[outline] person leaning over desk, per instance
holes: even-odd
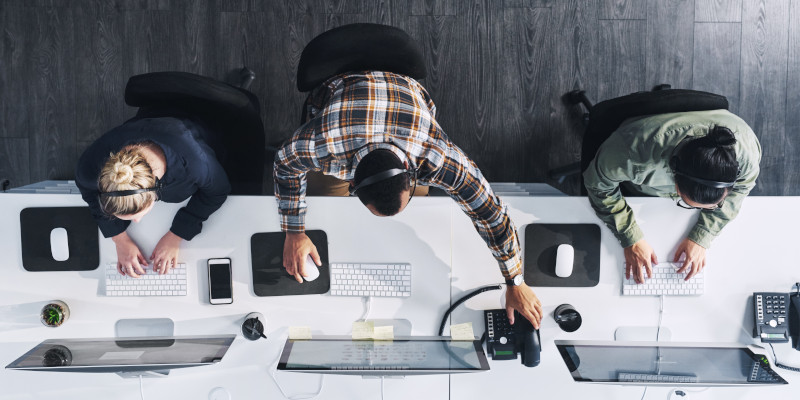
[[[275,157],[274,172],[275,190],[281,221],[281,229],[287,234],[284,249],[284,267],[301,283],[305,259],[309,253],[318,265],[321,263],[316,248],[304,232],[306,204],[307,174],[315,170],[350,183],[351,189],[371,212],[378,216],[396,215],[408,205],[417,182],[442,188],[460,205],[490,249],[508,283],[506,303],[513,324],[513,309],[517,310],[537,327],[542,316],[541,303],[522,278],[521,254],[515,228],[503,203],[494,193],[476,165],[445,134],[435,119],[436,107],[426,90],[415,80],[407,76],[388,72],[363,71],[337,75],[324,82],[311,92],[306,102],[306,121],[279,150]]]
[[[727,223],[736,217],[744,199],[753,188],[759,173],[761,147],[753,131],[743,120],[726,110],[713,110],[653,115],[628,119],[602,144],[583,175],[590,202],[596,213],[612,231],[624,249],[627,279],[632,275],[638,284],[644,281],[644,266],[648,277],[652,274],[651,263],[658,263],[655,253],[646,240],[621,192],[621,188],[649,196],[672,197],[680,207],[701,210],[698,220],[685,239],[677,247],[673,260],[677,263],[684,255],[684,262],[678,272],[688,272],[686,279],[690,279],[705,267],[705,251]]]
[[[184,240],[190,240],[200,233],[203,222],[224,203],[231,189],[228,177],[207,142],[210,131],[200,123],[187,118],[162,117],[158,118],[136,118],[104,134],[85,150],[79,161],[76,171],[76,183],[104,237],[111,237],[116,246],[119,274],[137,277],[145,273],[143,267],[149,264],[139,248],[125,232],[131,221],[138,222],[152,209],[156,201],[178,203],[190,198],[189,202],[176,213],[169,231],[161,238],[150,256],[155,271],[164,274],[177,264],[180,244]]]

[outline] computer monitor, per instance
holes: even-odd
[[[375,376],[397,376],[431,374],[443,374],[477,372],[490,370],[484,351],[479,340],[467,341],[454,341],[444,337],[398,337],[389,341],[355,340],[346,336],[322,336],[307,340],[287,340],[278,365],[279,370],[299,372]]]
[[[236,335],[220,335],[215,336],[146,337],[130,338],[62,339],[49,339],[42,342],[10,364],[5,368],[21,370],[44,371],[117,373],[138,375],[147,372],[155,372],[165,374],[172,369],[200,366],[218,362],[223,358]]]
[[[602,383],[626,385],[667,386],[719,386],[788,384],[785,380],[772,370],[767,357],[756,348],[737,344],[690,343],[672,342],[626,342],[604,341],[570,341],[556,340],[555,343],[574,380],[578,382]]]

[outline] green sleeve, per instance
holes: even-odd
[[[734,219],[737,215],[744,199],[754,187],[759,173],[758,161],[760,158],[760,147],[757,152],[750,159],[756,161],[744,165],[737,181],[731,192],[725,199],[721,208],[713,211],[701,211],[698,219],[696,223],[689,233],[688,238],[706,249],[710,247],[711,242],[730,221]]]
[[[635,171],[639,168],[628,152],[632,150],[629,146],[616,146],[610,137],[599,151],[583,175],[585,185],[591,205],[598,216],[609,228],[623,247],[627,247],[642,239],[644,235],[635,220],[633,212],[622,195],[619,186],[621,182],[632,181]]]

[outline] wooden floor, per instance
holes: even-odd
[[[547,182],[547,170],[578,160],[581,130],[576,110],[562,103],[561,95],[574,88],[583,87],[593,99],[600,100],[650,88],[658,83],[717,92],[729,98],[733,111],[743,117],[760,137],[763,148],[762,171],[754,195],[800,195],[800,0],[217,0],[1,0],[0,5],[0,178],[10,178],[12,187],[48,179],[71,179],[77,158],[91,141],[134,114],[123,102],[123,90],[128,76],[154,71],[181,70],[223,79],[228,72],[245,64],[259,75],[251,89],[262,101],[267,140],[272,143],[290,135],[298,124],[303,95],[295,89],[295,71],[303,46],[317,34],[339,25],[357,22],[387,23],[404,29],[423,44],[429,75],[423,82],[437,103],[440,123],[451,138],[476,161],[490,181]],[[577,180],[569,180],[560,187],[577,194]]]

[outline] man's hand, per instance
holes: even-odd
[[[165,274],[178,263],[178,257],[182,238],[169,231],[159,241],[149,259],[153,261],[154,271],[160,274]]]
[[[652,264],[658,264],[657,256],[651,247],[643,238],[632,245],[624,248],[624,253],[626,265],[626,279],[630,279],[632,274],[636,283],[644,283],[644,272],[641,266],[645,266],[648,278],[652,278]]]
[[[148,264],[145,258],[138,247],[127,234],[126,232],[123,232],[111,238],[115,244],[118,258],[117,269],[120,274],[138,278],[146,272],[143,267]]]
[[[524,282],[518,286],[508,285],[506,293],[506,309],[510,323],[514,325],[514,309],[522,315],[529,320],[535,329],[539,329],[540,323],[543,313],[540,301],[530,287],[529,288]]]
[[[319,255],[315,246],[305,233],[293,233],[287,232],[284,246],[283,259],[283,264],[289,275],[293,275],[299,283],[303,283],[304,269],[306,257],[310,254],[316,265],[321,267],[321,261]]]
[[[686,238],[680,244],[676,250],[673,261],[678,263],[683,253],[685,257],[681,268],[677,270],[678,273],[682,273],[688,270],[690,270],[685,279],[687,281],[693,277],[705,267],[706,259],[705,255],[706,249],[700,245]]]

